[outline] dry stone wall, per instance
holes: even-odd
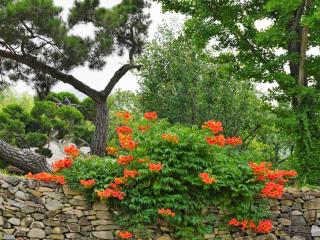
[[[7,240],[14,239],[21,240],[28,239],[32,240],[53,239],[116,239],[116,233],[120,229],[113,221],[111,215],[105,204],[98,202],[90,206],[82,195],[73,191],[67,186],[61,186],[50,183],[46,183],[20,178],[0,175],[0,239]],[[248,236],[242,232],[231,232],[214,229],[213,233],[204,237],[204,239],[212,240],[217,239],[240,240],[265,240],[269,239],[292,240],[320,240],[320,190],[302,189],[299,190],[288,188],[282,199],[270,201],[270,209],[271,209],[274,227],[272,233],[265,235]],[[162,226],[157,231],[150,229],[154,234],[153,239],[160,240],[171,240],[169,227]],[[217,214],[216,209],[210,208],[208,214]]]
[[[105,205],[99,202],[91,206],[88,205],[84,197],[80,194],[71,190],[68,186],[61,186],[51,183],[45,183],[21,178],[4,176],[0,175],[0,239],[6,240],[13,239],[21,240],[26,239],[34,240],[43,239],[114,239],[115,233],[119,228],[112,220],[110,214]]]

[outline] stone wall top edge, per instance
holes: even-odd
[[[51,182],[46,183],[46,182],[28,179],[22,176],[14,176],[10,175],[0,174],[0,182],[5,182],[13,186],[19,185],[19,184],[24,186],[27,188],[32,188],[41,186],[43,187],[56,188],[62,186],[58,184]],[[1,185],[0,183],[0,187],[1,189]]]
[[[0,174],[0,181],[3,181],[15,186],[22,182],[23,182],[26,187],[28,187],[32,188],[35,186],[51,187],[53,188],[62,187],[59,184],[50,182],[48,183],[40,181],[28,179],[22,176],[14,176],[10,175]],[[291,194],[299,192],[307,192],[311,193],[313,192],[317,193],[318,197],[320,192],[320,187],[316,188],[304,187],[285,187],[284,192]]]

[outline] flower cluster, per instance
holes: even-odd
[[[73,160],[77,158],[80,154],[78,149],[73,144],[68,147],[66,145],[64,148],[64,152],[68,155],[64,159],[56,161],[52,164],[52,168],[55,173],[60,171],[63,169],[70,168],[73,164]],[[36,174],[32,174],[31,172],[26,175],[27,178],[47,182],[55,182],[60,184],[64,184],[66,183],[64,177],[64,176],[55,175],[44,172]]]
[[[117,234],[119,238],[124,239],[129,239],[133,237],[133,234],[131,232],[125,231],[127,232],[119,231],[118,234]]]
[[[122,121],[123,123],[127,123],[132,117],[132,115],[128,112],[117,112],[116,115],[116,117]]]
[[[52,164],[53,172],[58,172],[63,169],[71,167],[73,163],[73,160],[71,159],[65,158],[67,159],[64,159],[56,161]]]
[[[42,181],[47,182],[54,182],[58,183],[62,185],[66,183],[64,177],[65,176],[60,176],[54,175],[44,172],[36,174],[28,173],[26,176],[26,178]]]
[[[228,223],[229,225],[237,227],[241,225],[241,221],[240,223],[236,218],[232,218]]]
[[[77,149],[75,145],[71,144],[73,145],[68,146],[70,147],[65,146],[64,148],[64,152],[66,153],[69,158],[73,159],[77,158],[80,154],[78,149]]]
[[[265,182],[265,185],[261,192],[263,196],[271,198],[281,198],[283,193],[284,185],[288,180],[288,178],[297,176],[297,172],[292,170],[271,170],[272,165],[271,163],[261,162],[260,164],[252,163],[248,163],[251,168],[258,181],[262,181]]]
[[[118,182],[113,182],[109,184],[109,187],[102,191],[97,191],[97,194],[102,200],[108,198],[112,198],[110,197],[117,198],[119,200],[123,200],[125,193],[120,190],[122,190],[120,185],[124,182],[120,181],[122,182],[116,181]]]
[[[131,128],[128,126],[122,126],[117,128],[116,127],[116,131],[118,135],[118,140],[119,138],[120,145],[122,149],[126,149],[132,151],[136,148],[137,144],[137,142],[133,140],[132,134],[133,132],[132,128]]]
[[[202,127],[204,128],[208,128],[215,134],[216,134],[223,131],[223,129],[222,122],[219,121],[215,122],[214,120],[210,120],[206,122],[205,122]]]
[[[136,161],[139,163],[146,163],[150,161],[149,159],[145,158],[140,158]]]
[[[259,221],[259,223],[256,229],[256,232],[261,233],[269,233],[271,231],[272,227],[272,221],[270,220],[265,220],[263,221]]]
[[[126,182],[128,178],[134,178],[139,175],[139,172],[135,170],[130,170],[124,169],[124,177],[120,178],[114,178],[114,182],[109,183],[109,187],[101,191],[96,191],[97,195],[99,196],[101,200],[113,197],[113,198],[117,198],[119,200],[123,200],[125,193],[121,191],[122,189],[120,185],[125,183]]]
[[[216,182],[216,179],[212,177],[207,173],[200,173],[199,176],[202,181],[206,184],[211,184]]]
[[[118,152],[118,148],[111,146],[110,146],[106,148],[106,151],[108,155],[111,155],[116,156]]]
[[[161,171],[161,170],[163,166],[161,163],[149,163],[149,170],[152,171],[157,171],[157,172]]]
[[[253,171],[253,172],[258,178],[258,180],[265,180],[263,179],[259,179],[260,176],[264,176],[263,177],[267,174],[267,172],[272,166],[272,164],[270,163],[262,162],[259,164],[253,163],[249,163],[249,165]]]
[[[257,227],[253,220],[249,220],[251,221],[245,220],[239,221],[235,218],[234,218],[230,220],[228,224],[235,227],[242,227],[240,228],[244,231],[247,229],[251,229],[257,233],[262,233],[269,234],[272,229],[272,221],[270,220],[260,220]]]
[[[134,157],[131,155],[127,155],[129,156],[119,156],[117,161],[119,165],[127,165],[133,161]]]
[[[80,180],[80,183],[84,188],[89,189],[93,187],[96,183],[97,182],[93,179],[88,179],[90,180]]]
[[[127,126],[120,126],[122,127],[118,127],[117,126],[116,131],[118,134],[125,134],[123,135],[128,134],[134,133],[133,132],[132,128],[131,128]]]
[[[101,191],[96,191],[101,200],[113,197],[113,198],[117,198],[119,200],[123,200],[125,193],[123,192],[122,191],[121,185],[125,183],[127,179],[125,177],[123,178],[119,178],[115,177],[113,182],[111,182],[107,188]]]
[[[132,136],[130,135],[126,135],[120,134],[118,135],[121,148],[126,149],[132,151],[136,148],[137,144],[137,142],[133,140]]]
[[[174,143],[178,143],[179,141],[178,142],[178,137],[174,135],[168,134],[163,133],[161,137],[163,137],[161,138],[168,142]]]
[[[241,145],[242,143],[242,139],[239,137],[229,137],[225,139],[225,144],[234,146]]]
[[[145,132],[150,129],[150,126],[148,125],[139,125],[138,128],[141,132]]]
[[[117,186],[118,185],[124,184],[126,179],[122,178],[114,178],[114,182]]]
[[[226,142],[225,144],[225,139],[224,135],[217,135],[219,136],[211,137],[206,137],[206,142],[207,140],[208,144],[213,145],[217,145],[221,147],[225,146]]]
[[[297,172],[294,170],[269,170],[267,173],[267,178],[273,181],[277,180],[279,181],[285,177],[293,177],[297,176]]]
[[[119,155],[117,161],[120,166],[126,166],[123,170],[123,176],[114,178],[114,181],[109,184],[109,187],[101,191],[97,191],[97,195],[102,199],[111,198],[116,198],[121,201],[124,198],[125,194],[122,189],[119,185],[127,183],[128,179],[132,179],[136,177],[140,174],[137,170],[128,168],[127,167],[129,165],[133,162],[134,158],[133,153],[130,155]],[[129,126],[123,125],[116,128],[116,132],[118,136],[119,143],[121,147],[121,151],[126,150],[133,152],[137,148],[137,142],[133,140],[133,136],[134,130]],[[121,119],[123,123],[128,123],[129,119],[134,118],[127,112],[120,112],[122,113],[117,113],[117,117]],[[113,147],[109,147],[106,149],[109,155],[116,155],[120,152],[117,148]],[[157,114],[152,112],[145,114],[145,119],[152,120],[157,118]],[[148,130],[149,126],[145,128],[139,128],[143,131]]]
[[[264,185],[266,186],[261,190],[262,195],[267,197],[274,198],[281,198],[283,193],[284,186],[283,185],[272,182],[268,182]]]
[[[136,170],[132,170],[124,169],[124,177],[127,178],[134,178],[139,175],[139,172]]]
[[[215,135],[223,131],[223,127],[221,122],[216,122],[212,120],[205,122],[202,127],[202,128],[206,129],[210,129],[210,130],[215,136],[212,137],[210,136],[205,137],[206,142],[211,145],[216,145],[222,147],[223,147],[226,145],[231,145],[235,147],[242,144],[242,139],[239,137],[230,137],[224,138],[226,137],[222,134],[218,135]]]
[[[158,210],[158,214],[166,216],[174,217],[175,215],[175,213],[170,209],[165,209],[163,208]]]
[[[158,118],[156,117],[158,117],[156,112],[147,112],[144,114],[144,118],[148,120],[154,120]]]
[[[113,197],[113,198],[117,198],[119,200],[123,200],[123,199],[125,195],[125,193],[120,191],[121,190],[116,189],[108,188],[102,191],[96,191],[98,196],[99,196],[101,200],[102,200]]]

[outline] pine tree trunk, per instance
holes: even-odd
[[[51,172],[51,168],[47,162],[45,157],[44,157],[33,152],[29,150],[25,150],[17,148],[0,139],[0,159],[7,163],[16,167],[26,172],[38,173],[41,172]]]
[[[96,103],[96,107],[97,113],[96,111],[95,127],[96,127],[91,145],[91,152],[93,155],[104,156],[105,152],[107,136],[108,120],[109,120],[107,103],[106,102],[106,98],[105,100],[97,102]]]

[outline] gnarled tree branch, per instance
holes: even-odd
[[[44,73],[48,74],[57,79],[63,82],[71,85],[76,89],[90,97],[94,99],[100,98],[99,97],[100,93],[86,85],[79,80],[72,76],[62,72],[37,60],[36,59],[32,59],[18,54],[13,53],[3,50],[0,49],[0,57],[10,59],[28,66],[33,69],[38,70]]]
[[[45,157],[39,155],[29,150],[25,150],[14,147],[9,144],[3,140],[0,139],[0,159],[7,163],[27,172],[37,173],[42,172],[51,172],[51,168],[47,162]]]
[[[124,75],[130,70],[135,69],[139,69],[143,66],[139,65],[131,64],[125,64],[117,70],[103,91],[101,91],[102,95],[106,97],[110,95],[111,92],[115,86]]]

